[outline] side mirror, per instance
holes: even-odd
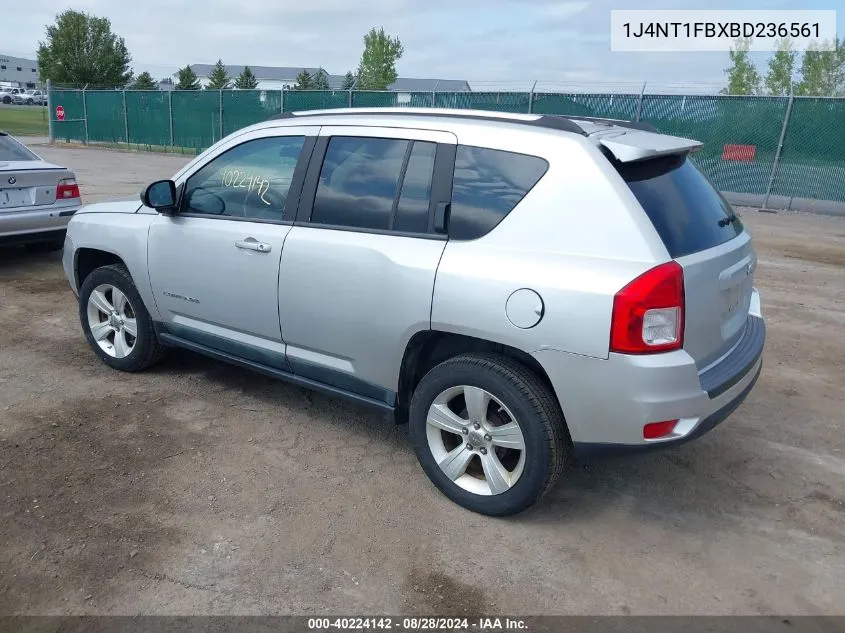
[[[152,208],[164,214],[173,214],[176,209],[176,188],[175,183],[171,180],[162,180],[151,183],[141,191],[141,200],[145,206]]]

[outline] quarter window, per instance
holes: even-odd
[[[212,160],[188,179],[184,196],[184,212],[256,220],[281,221],[294,172],[304,141],[304,136],[291,137],[270,137],[248,141],[229,150]]]
[[[477,147],[461,145],[457,148],[451,207],[448,229],[450,239],[464,240],[475,239],[488,233],[511,211],[534,186],[548,169],[548,163],[539,157]]]

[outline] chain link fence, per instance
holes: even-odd
[[[805,97],[759,97],[641,94],[610,94],[507,92],[419,92],[232,90],[169,91],[73,90],[51,88],[49,92],[52,139],[190,153],[198,153],[234,131],[283,112],[351,107],[421,107],[456,108],[553,115],[588,116],[648,121],[663,132],[694,138],[705,144],[694,158],[721,191],[760,197],[764,204],[777,196],[778,204],[791,206],[793,199],[845,202],[845,99]],[[61,121],[56,113],[61,105]]]

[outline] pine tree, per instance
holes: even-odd
[[[237,78],[235,82],[235,88],[245,90],[252,90],[258,88],[258,82],[251,69],[249,66],[245,66],[243,70]]]
[[[312,82],[313,80],[310,74],[304,68],[296,78],[296,82],[293,88],[295,90],[312,90]]]
[[[217,90],[228,89],[230,86],[230,79],[226,68],[221,59],[218,60],[213,69],[209,75],[209,82],[205,89]]]
[[[185,68],[178,71],[178,81],[175,88],[177,90],[199,90],[201,86],[199,81],[195,73],[188,64]]]
[[[310,90],[317,90],[326,91],[331,89],[328,79],[328,75],[325,70],[319,69],[312,78],[311,86]]]
[[[342,86],[341,86],[343,90],[351,90],[355,85],[356,80],[355,76],[352,71],[348,71],[345,75],[343,81]]]
[[[149,73],[145,71],[139,75],[131,89],[134,90],[158,90],[158,85]]]

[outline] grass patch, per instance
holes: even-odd
[[[49,127],[47,108],[40,106],[26,106],[0,105],[0,129],[12,135],[31,136],[47,136]]]
[[[56,146],[78,148],[90,148],[114,150],[126,152],[135,152],[158,153],[188,155],[197,155],[205,150],[195,148],[174,146],[154,145],[148,144],[117,142],[91,141],[87,145],[79,140],[57,137],[54,142]]]

